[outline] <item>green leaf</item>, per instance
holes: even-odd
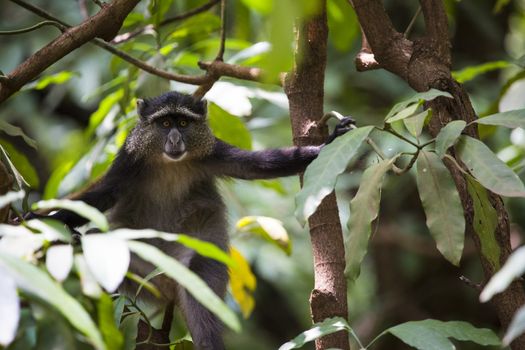
[[[273,0],[262,1],[256,0],[242,0],[242,3],[247,7],[263,15],[268,15],[272,12],[273,6]]]
[[[201,255],[218,261],[228,266],[234,266],[235,264],[229,255],[215,245],[209,242],[197,239],[187,235],[162,232],[150,229],[136,230],[123,228],[114,230],[105,234],[105,236],[109,236],[121,239],[130,240],[159,238],[171,242],[177,242],[185,246],[194,250]]]
[[[35,149],[37,148],[37,144],[35,140],[26,135],[24,131],[20,128],[6,122],[7,121],[0,120],[0,130],[11,136],[18,137],[16,136],[22,137],[25,142],[30,146]]]
[[[469,81],[482,74],[488,72],[509,67],[511,64],[506,61],[492,61],[494,62],[489,62],[474,66],[470,66],[465,68],[461,70],[452,72],[452,77],[460,83],[463,83]]]
[[[345,272],[348,278],[353,281],[358,277],[361,263],[367,251],[368,242],[371,234],[371,224],[377,217],[379,209],[382,182],[387,171],[391,169],[393,164],[397,158],[397,156],[391,159],[387,159],[369,167],[364,171],[359,189],[355,196],[350,203],[350,218],[348,222],[349,236],[345,244],[346,248],[346,268]]]
[[[513,252],[500,270],[495,274],[492,277],[486,285],[480,295],[480,301],[485,302],[491,299],[495,295],[505,290],[514,280],[522,275],[525,271],[525,247],[520,247]]]
[[[392,123],[413,116],[421,104],[423,102],[419,101],[417,103],[411,104],[408,106],[402,109],[394,115],[391,117],[385,120],[386,123]]]
[[[486,125],[491,125],[502,126],[510,128],[515,128],[519,127],[521,128],[525,128],[525,109],[518,109],[499,113],[492,114],[475,120],[476,123]]]
[[[73,76],[79,76],[79,73],[75,72],[67,71],[61,71],[61,72],[47,76],[44,76],[36,81],[26,85],[23,89],[24,90],[32,89],[41,90],[47,87],[52,84],[63,84],[70,80]]]
[[[225,111],[225,110],[213,103],[210,103],[208,107],[208,118],[210,127],[216,137],[239,148],[250,150],[252,147],[252,142],[251,135],[246,126],[241,120],[241,119]]]
[[[63,223],[56,220],[47,218],[41,219],[33,219],[25,222],[25,226],[29,227],[31,230],[35,230],[42,233],[46,240],[50,242],[53,241],[60,241],[68,243],[72,243],[72,236],[71,232]]]
[[[269,242],[275,245],[289,255],[291,254],[291,243],[288,234],[281,221],[274,218],[261,216],[245,216],[237,221],[236,228],[239,232],[256,234]]]
[[[432,113],[432,111],[429,107],[429,109],[408,118],[403,119],[405,126],[411,135],[417,138],[420,136],[424,125],[427,118],[431,117]]]
[[[462,120],[455,120],[450,122],[444,127],[440,131],[436,138],[435,142],[435,146],[436,154],[442,159],[448,149],[455,144],[461,133],[466,126],[466,122]]]
[[[333,0],[327,2],[327,17],[329,29],[329,37],[335,48],[341,52],[345,52],[351,48],[360,33],[358,22],[355,13],[352,8],[348,6],[348,2],[344,0]]]
[[[118,108],[118,102],[124,98],[124,89],[119,89],[112,93],[107,95],[100,103],[97,110],[90,116],[89,125],[86,131],[87,136],[91,136],[113,108],[113,107]],[[113,112],[117,114],[117,111]]]
[[[138,74],[138,77],[136,81],[136,87],[135,92],[136,96],[140,96],[142,98],[158,96],[170,90],[170,81],[164,78],[149,73],[141,70]],[[156,53],[150,58],[145,62],[149,65],[155,68],[160,69],[165,69],[166,64],[164,56],[160,53]]]
[[[205,307],[213,313],[226,325],[233,330],[240,331],[240,324],[235,314],[208,286],[208,285],[193,272],[179,262],[170,257],[158,249],[145,243],[134,241],[127,241],[128,245],[130,249],[141,258],[162,269],[166,275],[174,279],[183,287],[198,301]]]
[[[473,176],[486,188],[500,195],[511,197],[525,197],[525,187],[517,175],[502,161],[482,142],[468,136],[461,136],[456,148],[459,156],[462,161],[467,167]]]
[[[35,266],[29,263],[8,254],[4,252],[0,252],[0,265],[17,281],[17,286],[26,292],[36,296],[48,303],[58,310],[73,326],[86,335],[90,343],[98,349],[105,349],[101,336],[96,326],[86,311],[77,300],[64,291],[62,287],[54,281],[44,272]]]
[[[23,186],[28,186],[28,183],[18,171],[12,162],[7,153],[4,147],[3,147],[0,142],[0,162],[2,162],[6,167],[9,173],[10,174],[14,177],[15,181],[15,182],[12,187],[17,191],[21,190],[25,187]]]
[[[25,196],[25,191],[23,190],[17,191],[19,192],[10,191],[4,195],[0,196],[0,208],[2,208],[11,203],[15,201],[23,199]]]
[[[333,318],[328,318],[323,321],[319,323],[314,324],[310,329],[300,334],[292,340],[282,345],[278,350],[288,350],[302,347],[305,344],[321,337],[327,335],[340,331],[345,330],[351,332],[351,329],[346,320],[341,317],[335,317]]]
[[[89,205],[82,201],[76,201],[65,199],[58,200],[56,199],[49,199],[51,200],[40,201],[32,205],[32,210],[43,209],[54,209],[58,208],[67,210],[72,211],[94,223],[99,229],[105,232],[109,229],[109,225],[107,220],[105,216],[97,209]]]
[[[473,223],[474,230],[479,238],[481,246],[481,253],[490,263],[495,271],[500,268],[500,259],[501,251],[496,238],[495,233],[498,222],[498,216],[496,211],[492,206],[489,200],[487,190],[482,186],[471,176],[467,176],[467,187],[469,194],[472,199],[474,212]]]
[[[11,172],[17,179],[19,186],[28,185],[33,188],[38,188],[40,181],[38,175],[35,169],[29,160],[26,155],[19,151],[10,143],[4,140],[0,140],[0,144],[1,146],[9,157],[9,162],[4,164],[9,167],[11,167]]]
[[[136,350],[136,344],[138,332],[138,324],[141,317],[140,313],[137,312],[129,315],[124,318],[119,328],[124,336],[124,345],[123,350]]]
[[[459,266],[464,244],[465,226],[465,222],[462,204],[454,182],[448,170],[440,159],[436,154],[422,150],[417,160],[417,185],[419,194],[426,216],[426,223],[436,243],[438,249],[448,261],[457,266]]]
[[[121,350],[124,343],[124,339],[122,334],[120,333],[114,320],[113,309],[113,303],[111,297],[103,292],[97,304],[98,318],[99,329],[101,330],[103,338],[107,346],[107,350]]]
[[[350,162],[357,154],[360,146],[366,139],[374,127],[372,126],[357,128],[337,138],[331,143],[323,147],[319,155],[307,168],[304,175],[303,189],[298,193],[295,198],[296,208],[295,215],[299,222],[304,224],[308,218],[313,214],[323,199],[325,197],[333,191],[337,178],[347,167]]]
[[[409,345],[421,350],[436,349],[445,349],[456,350],[456,346],[447,338],[451,338],[462,341],[469,341],[481,345],[488,346],[492,345],[497,346],[501,344],[500,340],[492,330],[483,328],[477,328],[466,322],[458,321],[452,321],[446,322],[430,319],[419,321],[411,321],[389,328],[381,334],[390,333]]]
[[[400,102],[395,105],[390,111],[384,119],[386,120],[390,118],[406,108],[408,106],[415,103],[419,104],[421,100],[429,101],[434,99],[440,96],[451,98],[453,97],[447,92],[442,91],[434,89],[429,90],[421,93],[417,93],[410,98],[406,100]]]
[[[503,339],[503,346],[507,346],[517,337],[525,332],[525,306],[521,306],[515,314],[507,330]]]

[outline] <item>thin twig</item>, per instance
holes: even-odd
[[[52,15],[46,11],[34,5],[28,3],[22,0],[9,0],[12,2],[34,13],[39,16],[49,20],[57,22],[66,27],[70,27],[70,25],[60,20]]]
[[[217,60],[223,61],[225,49],[226,33],[226,0],[221,0],[221,20],[220,41],[220,45],[219,50],[217,54],[216,59]]]
[[[195,15],[206,11],[216,5],[221,0],[212,0],[207,3],[203,5],[182,14],[168,18],[163,20],[159,23],[159,27],[178,21],[186,19]],[[127,41],[137,36],[154,30],[154,26],[151,24],[145,26],[129,32],[121,34],[115,37],[111,42],[113,44],[119,44]]]
[[[57,28],[62,32],[67,28],[60,23],[55,21],[47,20],[48,21],[43,21],[29,27],[15,30],[5,31],[0,31],[0,35],[14,35],[27,33],[35,30],[41,27],[49,25],[53,26]]]
[[[118,49],[101,39],[95,38],[92,43],[106,50],[139,68],[149,73],[169,80],[173,80],[189,84],[198,85],[206,83],[209,79],[204,73],[204,75],[194,76],[174,73],[164,70],[156,68],[138,59],[137,59],[121,50]]]
[[[420,15],[422,11],[422,7],[420,5],[412,18],[403,35],[406,39],[410,34],[416,21],[418,16]]]

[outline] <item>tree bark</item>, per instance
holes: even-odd
[[[293,71],[287,79],[285,85],[285,91],[289,99],[290,111],[294,144],[301,146],[305,145],[320,144],[324,141],[327,135],[326,128],[320,129],[316,127],[316,123],[323,115],[324,81],[326,62],[326,50],[328,30],[326,16],[325,1],[322,12],[300,24],[297,35],[297,49],[295,55],[295,66]],[[339,316],[348,319],[346,279],[344,275],[345,262],[344,255],[344,246],[342,232],[335,195],[333,193],[325,198],[317,210],[309,219],[310,232],[314,263],[314,271],[315,285],[310,298],[311,314],[314,322],[319,322],[329,317]],[[332,348],[349,349],[348,332],[341,331],[316,340],[316,349],[325,349]]]
[[[433,88],[449,92],[454,99],[440,97],[426,104],[433,110],[433,116],[429,126],[429,131],[432,136],[436,136],[444,125],[453,120],[460,119],[469,122],[477,118],[466,91],[451,75],[451,59],[447,17],[442,0],[420,0],[425,23],[426,35],[413,41],[408,40],[395,30],[380,0],[353,0],[354,8],[362,28],[379,66],[401,77],[416,91],[424,91]],[[465,177],[452,162],[445,162],[452,175],[462,201],[466,222],[466,232],[474,241],[480,257],[485,276],[487,280],[496,272],[499,266],[494,266],[482,253],[480,240],[473,227],[473,217],[474,211],[471,197],[468,192]],[[493,298],[492,303],[496,310],[502,326],[507,328],[516,310],[525,303],[525,295],[521,284],[514,282],[508,289]],[[506,261],[511,252],[508,215],[500,196],[488,191],[490,200],[498,215],[498,224],[494,234],[500,249],[500,265]],[[522,335],[511,344],[511,349],[525,349],[525,336]],[[472,137],[479,138],[475,124],[463,131]],[[456,159],[460,165],[460,160]]]

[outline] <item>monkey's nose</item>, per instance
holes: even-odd
[[[169,136],[168,134],[168,139],[169,143],[173,146],[178,146],[181,144],[182,140],[180,133],[176,132],[170,132]]]

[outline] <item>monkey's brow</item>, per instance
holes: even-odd
[[[158,119],[164,117],[176,115],[177,116],[183,116],[187,118],[197,120],[202,119],[202,115],[196,113],[185,107],[179,106],[165,106],[148,116],[149,122],[153,122]]]

